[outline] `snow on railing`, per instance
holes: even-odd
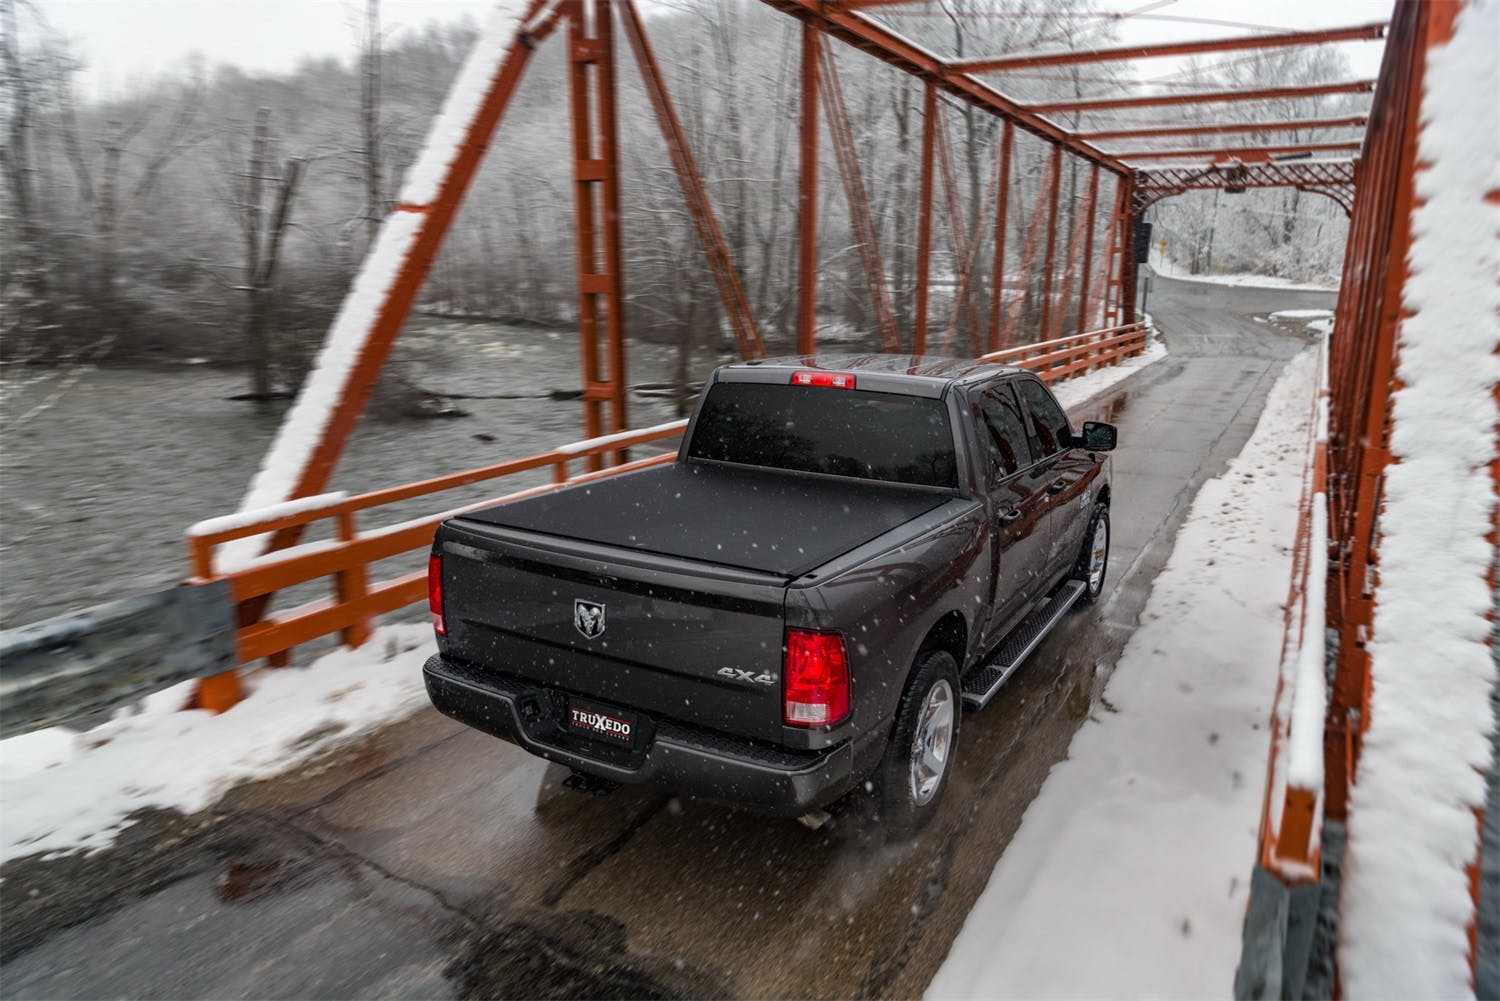
[[[1324,333],[1319,346],[1318,380],[1306,457],[1279,679],[1272,717],[1272,739],[1261,825],[1261,865],[1289,886],[1318,880],[1325,784],[1323,754],[1327,700],[1326,583],[1328,564],[1327,456],[1329,420],[1328,335]]]

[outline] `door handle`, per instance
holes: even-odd
[[[1065,489],[1067,485],[1067,481],[1063,479],[1059,479],[1051,484],[1047,489],[1047,494],[1056,494]]]
[[[1022,513],[1019,509],[1012,508],[999,514],[997,519],[1000,524],[1009,524],[1017,520],[1021,517]]]

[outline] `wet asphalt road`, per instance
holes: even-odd
[[[0,992],[9,997],[395,996],[916,996],[924,989],[1036,792],[1084,719],[1109,709],[1100,691],[1138,616],[1196,489],[1237,453],[1253,428],[1271,383],[1307,335],[1251,319],[1275,309],[1333,307],[1333,294],[1228,288],[1158,279],[1150,304],[1172,353],[1074,414],[1117,422],[1112,563],[1103,601],[1066,619],[987,709],[965,715],[955,774],[936,822],[910,845],[887,846],[854,803],[819,831],[629,786],[599,799],[559,789],[555,767],[425,710],[303,773],[236,790],[203,815],[144,817],[114,849],[86,858],[12,863],[1,874]]]

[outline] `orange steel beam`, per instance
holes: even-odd
[[[1389,411],[1408,250],[1411,243],[1421,95],[1429,21],[1423,4],[1399,4],[1381,72],[1383,106],[1372,127],[1368,153],[1361,163],[1335,326],[1330,442],[1332,527],[1342,547],[1329,591],[1342,599],[1331,624],[1340,634],[1325,740],[1325,773],[1328,778],[1328,817],[1343,821],[1364,732],[1369,724],[1370,679],[1368,650],[1377,596],[1378,522],[1385,466],[1389,463]]]
[[[1111,273],[1117,212],[1113,206],[1105,227],[1106,243],[1104,253],[1099,255],[1096,267],[1097,282],[1090,278],[1089,291],[1082,298],[1083,317],[1080,322],[1085,330],[1093,323],[1097,314],[1101,326],[1108,326],[1103,320],[1111,285]],[[1116,191],[1113,199],[1114,205],[1118,205],[1120,194],[1120,186],[1116,184]],[[1085,267],[1089,261],[1087,257]]]
[[[1053,151],[1049,197],[1046,247],[1043,269],[1042,309],[1040,324],[1041,337],[1045,340],[1051,336],[1050,319],[1052,312],[1051,292],[1053,287],[1059,200],[1063,150],[1061,146],[1054,146]]]
[[[1049,114],[1194,104],[1312,97],[1331,94],[1372,92],[1376,83],[1372,79],[1334,83],[1179,94],[1162,94],[1142,96],[1091,98],[1042,103],[1030,106],[1030,110],[1039,114]]]
[[[1334,118],[1247,123],[1220,123],[1109,129],[1076,133],[1077,137],[1092,142],[1121,139],[1174,137],[1213,134],[1238,134],[1283,131],[1364,127],[1368,121],[1367,115],[1352,115]]]
[[[913,342],[913,353],[919,356],[925,354],[927,345],[931,261],[934,167],[937,118],[939,113],[938,90],[929,80],[924,87],[924,107],[917,260],[917,279]]]
[[[1081,280],[1077,332],[1082,333],[1087,328],[1091,270],[1091,264],[1097,219],[1097,205],[1099,182],[1099,168],[1095,165],[1090,174],[1084,235],[1084,245],[1081,252]]]
[[[800,355],[812,355],[815,351],[817,268],[818,153],[819,135],[818,114],[819,92],[819,55],[821,36],[815,25],[805,22],[802,37],[801,90],[799,228],[799,293],[797,335],[797,350]]]
[[[825,112],[858,246],[859,253],[883,350],[892,354],[900,351],[900,336],[888,286],[876,228],[870,206],[841,84],[832,49],[824,48],[821,53],[823,62],[822,71],[826,78],[822,91]]]
[[[1136,320],[1138,266],[1135,261],[1135,232],[1141,216],[1132,208],[1136,177],[1132,176],[1124,181],[1122,186],[1127,194],[1123,201],[1124,213],[1121,220],[1120,251],[1120,309],[1119,320],[1128,323]]]
[[[607,415],[609,431],[619,432],[627,427],[624,337],[624,305],[621,244],[611,1],[607,0],[568,0],[564,7],[569,29],[569,77],[573,131],[576,246],[585,432],[591,439],[604,433]],[[603,455],[590,457],[594,469],[603,468]]]
[[[1065,65],[1191,55],[1218,52],[1292,47],[1347,41],[1384,39],[1388,25],[1385,21],[1351,27],[1278,33],[1197,41],[1127,46],[1106,49],[1057,51],[1049,53],[966,59],[951,64],[956,71],[971,73],[1019,69],[1030,69]]]
[[[634,0],[623,0],[619,7],[623,24],[675,169],[722,299],[742,356],[747,359],[765,356],[766,350],[741,280],[694,157]]]
[[[1048,141],[1061,144],[1070,151],[1119,175],[1127,174],[1129,169],[1112,156],[1099,150],[1038,113],[1036,109],[1015,101],[970,75],[954,71],[949,64],[925,48],[901,36],[898,32],[855,11],[827,6],[823,0],[762,0],[769,6],[816,26],[828,35],[910,75],[933,83],[946,93],[968,104],[1004,119],[1013,121],[1016,127]]]
[[[1192,148],[1168,150],[1150,150],[1123,152],[1116,154],[1123,160],[1129,162],[1166,159],[1190,160],[1196,158],[1232,159],[1244,162],[1263,162],[1282,155],[1305,152],[1350,152],[1360,150],[1363,141],[1292,144],[1251,148]]]
[[[1001,311],[1003,307],[1004,270],[1007,234],[1008,212],[1010,193],[1010,179],[1014,142],[1014,124],[1007,119],[1002,129],[1000,142],[1001,150],[1000,173],[998,183],[998,202],[993,249],[991,303],[987,341],[987,351],[993,352],[999,349]],[[1098,165],[1094,164],[1094,173],[1097,178]]]
[[[1120,318],[1122,313],[1121,300],[1125,277],[1122,242],[1126,220],[1135,195],[1133,187],[1122,182],[1117,184],[1114,204],[1109,225],[1110,244],[1108,252],[1103,256],[1103,272],[1100,280],[1103,290],[1102,314],[1104,326],[1111,326],[1121,322]]]

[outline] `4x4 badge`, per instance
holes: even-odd
[[[745,670],[725,667],[718,670],[716,674],[729,680],[740,682],[767,685],[775,684],[777,677],[767,672],[757,673]]]
[[[575,599],[574,606],[574,624],[578,631],[587,639],[595,639],[605,631],[605,618],[606,606],[602,603],[588,601],[581,599]]]

